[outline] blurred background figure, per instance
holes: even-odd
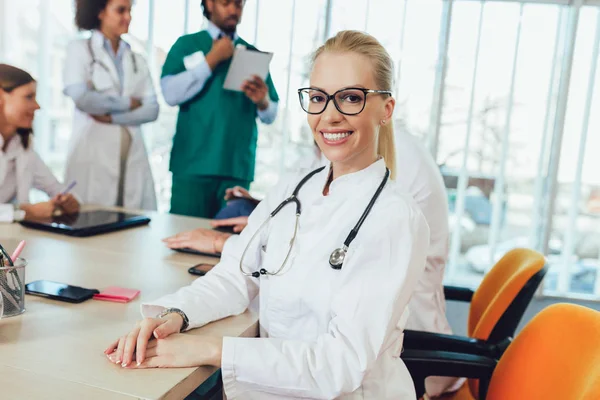
[[[128,32],[131,21],[132,0],[77,0],[75,21],[79,30],[91,30],[91,38],[76,40],[70,43],[64,68],[64,93],[74,100],[76,108],[66,170],[66,180],[77,180],[78,184],[75,191],[84,202],[110,206],[122,206],[135,209],[155,210],[157,206],[154,185],[147,154],[139,125],[157,120],[159,109],[149,70],[144,59],[132,51],[129,44],[120,37]]]
[[[252,49],[255,48],[237,35],[236,29],[241,20],[245,0],[202,0],[203,13],[209,22],[206,30],[180,37],[170,50],[163,67],[161,85],[165,99],[169,105],[180,105],[169,168],[173,172],[171,206],[171,213],[208,218],[213,218],[225,204],[224,199],[226,189],[236,186],[248,189],[254,177],[258,131],[256,121],[257,116],[264,123],[271,124],[276,118],[279,98],[270,76],[264,82],[258,75],[245,82],[239,92],[224,90],[223,85],[236,44]]]
[[[40,107],[36,100],[36,82],[30,74],[23,70],[6,64],[0,64],[0,222],[9,222],[25,218],[48,218],[58,211],[69,213],[76,213],[79,209],[79,202],[70,194],[61,194],[65,188],[56,178],[34,150],[32,144],[32,128],[35,113]],[[30,204],[30,190],[33,188],[40,190],[52,198],[48,201]]]

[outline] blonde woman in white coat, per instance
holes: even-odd
[[[35,111],[41,108],[36,100],[36,82],[29,73],[18,68],[4,64],[0,64],[0,222],[10,222],[24,218],[43,218],[50,217],[58,210],[68,213],[76,213],[79,209],[79,202],[70,194],[60,195],[65,188],[54,176],[38,155],[32,148],[31,134]],[[30,205],[29,194],[32,188],[40,190],[49,195],[50,201]]]
[[[402,132],[395,135],[398,174],[395,179],[397,184],[414,198],[426,219],[430,229],[430,242],[425,271],[418,283],[409,304],[410,317],[405,328],[414,330],[445,334],[452,334],[452,330],[446,316],[446,304],[443,287],[443,281],[448,252],[449,229],[448,222],[448,207],[446,191],[441,173],[432,156],[419,139],[407,133]],[[210,229],[201,228],[191,231],[183,232],[163,240],[171,248],[189,248],[208,253],[221,253],[226,242],[233,234]],[[428,377],[425,382],[428,395],[434,397],[443,393],[458,390],[464,381],[460,379],[448,377]],[[247,226],[248,217],[238,217],[233,219],[211,221],[212,227],[231,226],[237,234]],[[319,151],[317,160],[322,157]]]
[[[75,24],[82,30],[91,30],[91,37],[76,40],[69,44],[64,71],[65,94],[72,98],[76,106],[73,129],[66,170],[66,181],[77,180],[78,184],[75,191],[84,202],[110,206],[118,205],[129,208],[156,210],[156,195],[148,157],[142,137],[141,125],[157,119],[159,108],[148,67],[144,59],[133,52],[128,44],[120,36],[127,33],[131,20],[131,0],[77,0]]]
[[[397,184],[413,197],[426,219],[430,229],[430,242],[425,271],[418,283],[409,304],[410,317],[405,328],[414,330],[445,334],[452,334],[452,330],[446,316],[446,304],[443,286],[444,273],[447,260],[449,235],[447,194],[441,173],[431,154],[416,136],[402,132],[395,135],[398,174],[395,179]],[[212,229],[199,228],[194,230],[180,233],[164,240],[168,247],[176,249],[188,248],[207,253],[221,253],[226,242],[233,234]],[[425,380],[428,396],[435,397],[443,393],[457,390],[465,380],[449,377],[429,377]],[[237,217],[232,219],[210,221],[213,227],[231,226],[237,234],[247,226],[248,217]],[[313,168],[317,167],[322,157],[319,150]],[[321,165],[328,160],[324,160]]]
[[[105,352],[110,360],[128,368],[175,367],[210,365],[221,367],[225,394],[230,399],[415,399],[415,391],[411,377],[400,357],[404,327],[408,318],[408,303],[414,287],[424,270],[429,241],[429,230],[423,215],[412,198],[387,177],[395,171],[393,132],[390,122],[395,103],[390,91],[394,69],[389,55],[373,37],[360,32],[346,31],[339,33],[316,52],[309,87],[298,91],[315,140],[331,164],[316,170],[312,176],[303,174],[281,181],[251,215],[246,230],[226,242],[221,262],[204,277],[173,294],[142,305],[144,319],[131,332],[112,343]],[[241,313],[259,298],[260,339],[179,335],[181,330],[198,327],[215,320]],[[300,216],[293,203],[283,208],[264,226],[263,221],[303,182],[295,197],[302,205]],[[342,266],[338,262],[344,252],[338,250],[364,215],[364,222],[349,245]]]

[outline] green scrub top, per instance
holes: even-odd
[[[186,102],[181,104],[180,107],[170,160],[170,170],[174,175],[187,176],[201,176],[224,177],[248,181],[253,181],[254,175],[257,141],[257,106],[242,92],[232,91],[223,89],[223,84],[232,59],[219,63],[199,93]],[[213,40],[207,30],[180,37],[169,52],[162,70],[162,76],[175,75],[185,71],[184,58],[201,50],[206,56],[212,48]],[[279,98],[269,74],[266,80],[270,101],[278,102]],[[251,49],[257,49],[238,37],[233,45],[242,44]]]

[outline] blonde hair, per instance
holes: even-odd
[[[373,67],[376,86],[376,90],[392,90],[394,71],[393,61],[383,46],[372,36],[362,32],[349,30],[338,32],[334,37],[330,38],[320,47],[315,51],[312,57],[312,65],[320,55],[325,52],[352,52],[363,56],[371,61]],[[396,160],[393,125],[392,120],[380,127],[377,153],[384,158],[386,165],[390,170],[391,178],[394,179],[396,174]]]

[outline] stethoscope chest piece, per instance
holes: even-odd
[[[331,254],[329,260],[330,266],[334,269],[338,270],[342,268],[343,262],[344,262],[347,250],[346,246],[343,246],[345,247],[335,249]]]

